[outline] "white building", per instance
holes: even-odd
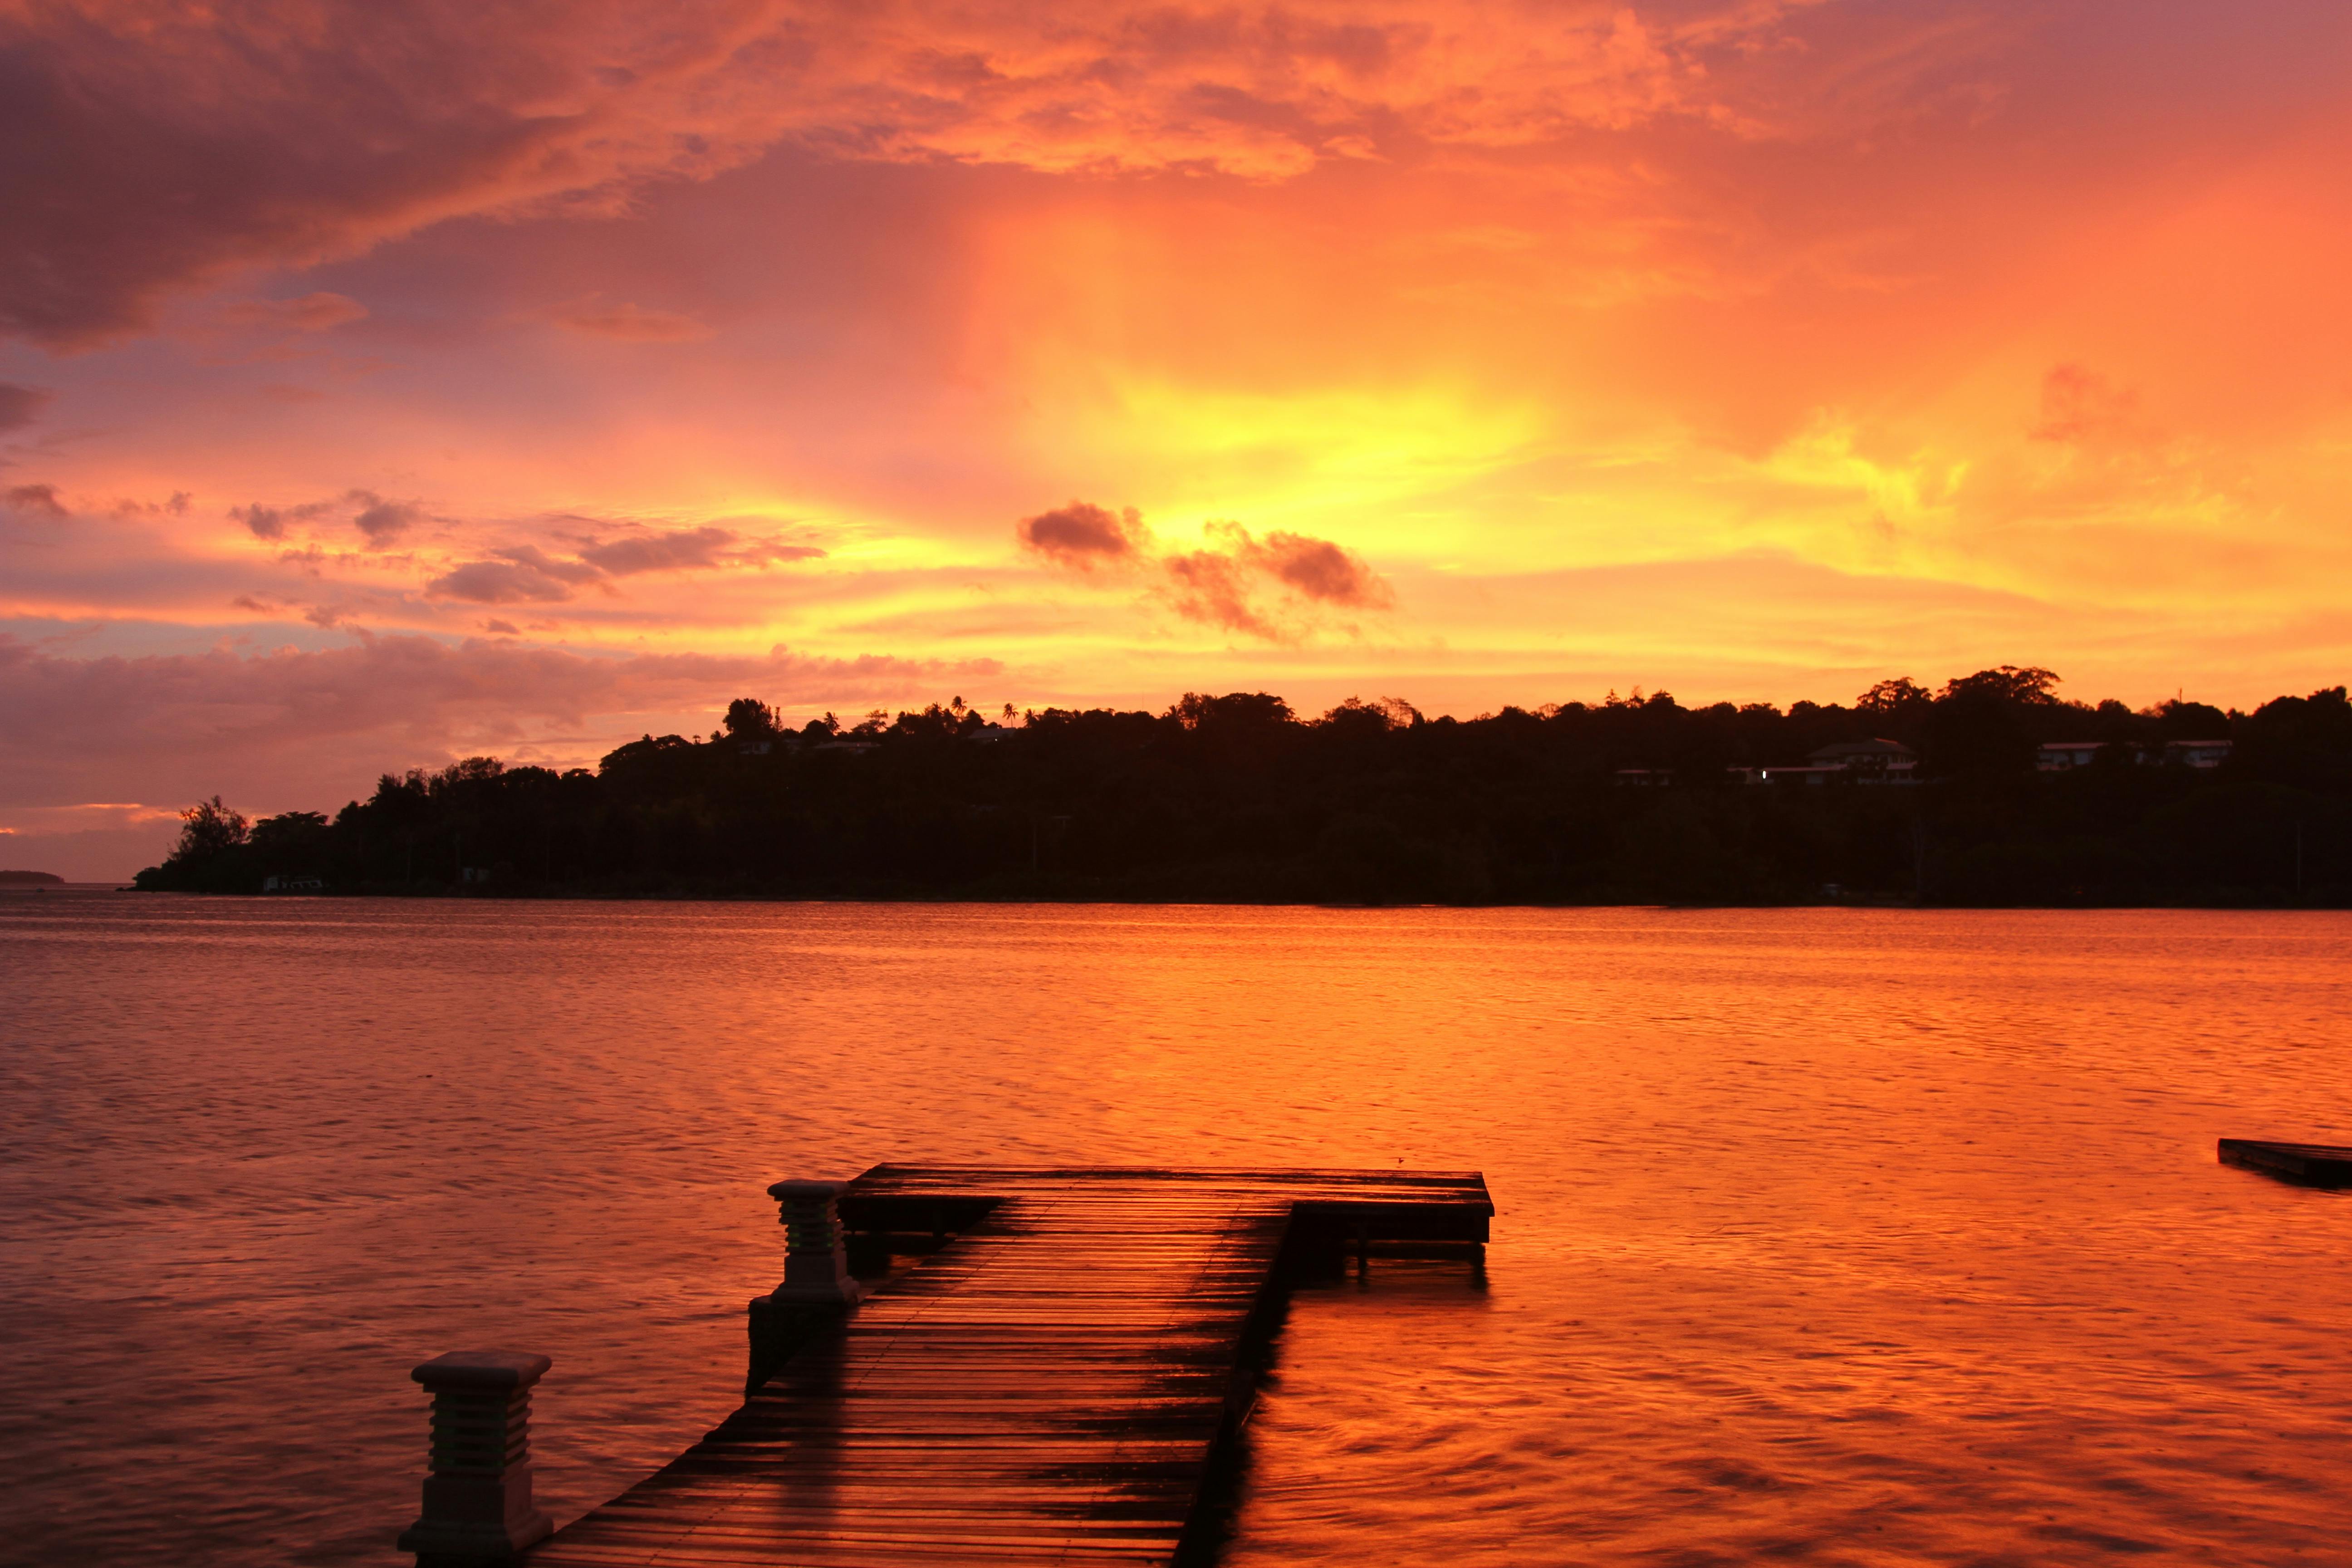
[[[2036,765],[2038,771],[2058,772],[2090,766],[2100,752],[2106,748],[2105,742],[2051,742],[2036,747]]]

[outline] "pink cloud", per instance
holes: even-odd
[[[799,710],[850,710],[982,686],[1004,673],[996,661],[811,658],[778,648],[764,656],[646,655],[608,658],[484,640],[455,646],[419,636],[377,636],[337,650],[71,658],[0,634],[0,826],[32,810],[98,800],[178,804],[219,791],[249,811],[333,806],[367,788],[377,773],[488,752],[567,763],[587,762],[642,731],[708,729],[730,699],[749,693]]]

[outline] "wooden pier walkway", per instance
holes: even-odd
[[[844,1225],[871,1252],[895,1237],[947,1243],[846,1313],[806,1313],[784,1326],[799,1339],[736,1414],[665,1468],[529,1552],[530,1568],[876,1568],[879,1565],[1163,1565],[1176,1557],[1219,1442],[1248,1409],[1252,1340],[1268,1328],[1286,1269],[1306,1256],[1389,1242],[1483,1245],[1493,1206],[1478,1174],[1343,1171],[1259,1172],[880,1165],[850,1184],[839,1200]]]

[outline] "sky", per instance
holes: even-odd
[[[936,702],[1164,707],[1184,690],[1271,689],[1310,712],[1353,694],[1459,714],[1664,689],[1684,701],[1843,701],[1889,675],[1937,681],[2003,661],[2056,668],[2068,696],[2246,705],[2347,679],[2352,451],[2352,6],[2142,0],[1675,0],[1671,3],[1148,5],[676,0],[672,3],[0,0],[0,864],[112,879],[160,857],[188,802],[216,793],[251,814],[340,806],[386,772],[478,754],[569,767],[641,733],[708,731],[730,697],[761,696],[795,720]]]

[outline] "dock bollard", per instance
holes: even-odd
[[[836,1201],[845,1184],[837,1181],[787,1180],[775,1183],[766,1190],[781,1205],[780,1220],[788,1232],[784,1279],[771,1298],[778,1303],[856,1304],[866,1293],[850,1273]]]
[[[529,1429],[530,1389],[552,1364],[545,1355],[499,1351],[447,1352],[414,1368],[411,1376],[432,1394],[430,1474],[424,1479],[422,1516],[398,1540],[399,1550],[415,1552],[419,1568],[481,1568],[514,1563],[522,1551],[552,1532],[552,1520],[533,1506]]]

